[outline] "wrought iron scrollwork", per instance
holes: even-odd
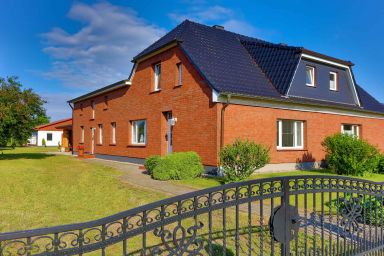
[[[357,232],[361,232],[363,230],[359,227],[359,223],[363,222],[362,221],[362,210],[363,208],[361,204],[361,197],[353,197],[352,196],[345,198],[341,198],[339,199],[340,203],[339,202],[340,213],[342,217],[342,218],[339,225],[343,227],[345,233],[347,233],[352,234]]]

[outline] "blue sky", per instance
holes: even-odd
[[[382,63],[384,59],[384,2],[377,0],[366,2],[354,0],[342,1],[289,1],[285,0],[263,1],[259,0],[249,1],[138,1],[118,1],[23,0],[1,0],[0,5],[1,14],[0,19],[1,34],[0,43],[0,76],[17,75],[25,86],[33,89],[48,101],[46,106],[48,114],[53,120],[71,116],[71,111],[65,101],[82,94],[128,77],[132,65],[130,61],[133,56],[186,18],[209,25],[220,24],[228,30],[274,42],[300,46],[355,63],[354,70],[357,82],[384,103],[384,82],[381,76],[384,70]]]

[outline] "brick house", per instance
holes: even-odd
[[[239,138],[246,138],[270,146],[271,164],[266,169],[290,169],[317,164],[325,158],[321,142],[326,136],[340,132],[353,134],[369,141],[384,151],[384,106],[357,84],[352,71],[352,63],[302,48],[272,43],[230,32],[219,26],[210,27],[186,20],[133,58],[134,66],[128,78],[69,101],[73,109],[73,147],[84,143],[85,151],[103,158],[142,163],[143,159],[151,155],[165,155],[171,152],[196,151],[207,167],[216,167],[219,162],[218,154],[221,147]]]

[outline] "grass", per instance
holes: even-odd
[[[57,147],[49,148],[26,147],[22,148],[0,150],[0,175],[1,179],[0,194],[1,201],[0,214],[0,232],[5,232],[87,221],[96,219],[165,198],[165,195],[130,186],[122,183],[119,179],[122,173],[112,168],[79,160],[70,156],[49,155],[43,152],[56,151]]]
[[[306,175],[331,175],[338,176],[330,171],[326,169],[321,170],[317,170],[307,171],[303,170],[283,172],[267,173],[259,173],[251,176],[246,180],[258,179],[289,176]],[[224,180],[220,178],[210,177],[199,177],[201,178],[196,178],[188,180],[176,180],[170,181],[176,184],[181,184],[192,188],[201,189],[217,186],[224,184]],[[367,177],[362,178],[365,179],[377,182],[384,182],[384,174],[373,174]],[[360,176],[355,178],[361,178]]]

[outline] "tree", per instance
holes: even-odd
[[[0,76],[0,146],[13,145],[21,145],[27,142],[30,137],[35,126],[49,122],[44,106],[45,101],[31,89],[23,89],[22,86],[17,77],[11,76],[13,77],[1,78]]]

